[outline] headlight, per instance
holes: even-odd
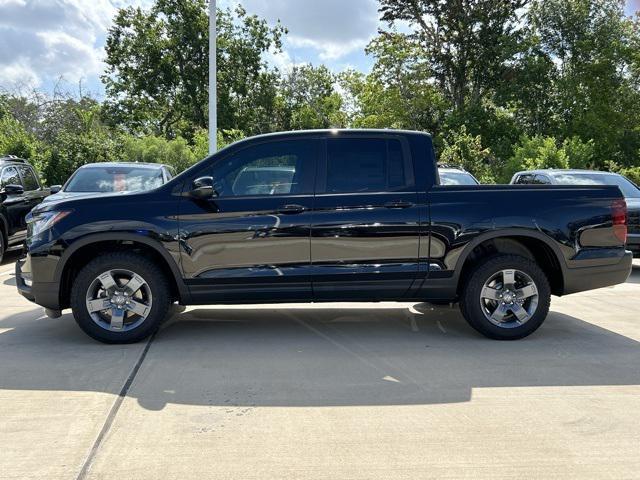
[[[29,214],[26,219],[27,223],[28,231],[27,237],[30,238],[37,237],[51,228],[57,223],[71,213],[71,211],[48,211],[35,214]]]

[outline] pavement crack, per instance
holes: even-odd
[[[96,457],[103,442],[110,430],[121,406],[134,380],[137,375],[155,337],[157,333],[153,333],[148,340],[137,361],[127,378],[114,403],[111,408],[107,417],[87,457],[84,462],[76,480],[85,480],[88,476],[91,467]]]

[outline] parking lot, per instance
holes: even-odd
[[[456,309],[395,303],[220,307],[197,307],[176,314],[149,343],[125,346],[106,346],[89,339],[77,327],[69,312],[54,321],[17,294],[11,268],[18,255],[9,253],[0,267],[0,478],[124,478],[335,479],[500,478],[639,478],[640,460],[640,261],[627,284],[554,300],[548,320],[538,332],[525,340],[505,343],[486,340],[468,327]]]

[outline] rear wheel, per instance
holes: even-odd
[[[124,252],[116,252],[103,255],[88,263],[80,272],[73,283],[71,295],[71,305],[75,319],[84,332],[93,338],[105,343],[133,343],[144,339],[156,331],[168,312],[171,302],[170,290],[165,274],[149,259],[139,254]]]
[[[526,258],[514,255],[500,255],[489,258],[475,267],[472,271],[462,290],[460,305],[464,317],[473,328],[489,338],[501,340],[511,340],[523,338],[534,332],[545,320],[549,310],[551,293],[549,283],[545,274],[537,264]]]

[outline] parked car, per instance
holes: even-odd
[[[576,170],[546,169],[517,172],[513,177],[510,183],[515,184],[569,185],[610,185],[619,187],[626,201],[628,212],[628,225],[627,248],[633,252],[635,257],[640,257],[640,188],[627,178],[617,173],[587,170]]]
[[[63,198],[71,198],[95,193],[128,192],[144,191],[156,188],[166,183],[174,177],[171,167],[161,164],[129,162],[106,162],[104,163],[92,163],[84,165],[75,171],[63,186],[55,185],[50,188],[52,195],[47,201],[57,201]]]
[[[439,164],[438,169],[440,184],[443,185],[479,185],[480,183],[473,175],[461,167],[452,165]]]
[[[26,160],[13,156],[0,156],[0,262],[7,249],[19,246],[23,243],[26,237],[26,223],[25,218],[29,211],[43,200],[50,192],[43,188],[35,170]]]
[[[182,305],[349,301],[458,301],[470,325],[490,339],[521,339],[536,330],[547,316],[551,297],[622,283],[631,272],[632,254],[626,251],[626,205],[619,189],[611,186],[581,186],[439,185],[431,137],[425,133],[385,130],[334,130],[280,133],[246,139],[221,150],[155,190],[127,195],[108,193],[76,199],[63,199],[39,206],[30,214],[26,256],[16,264],[17,289],[24,297],[45,307],[51,317],[70,307],[78,324],[89,336],[107,343],[136,342],[155,332],[175,300]],[[238,177],[255,168],[283,169],[293,172],[291,179],[259,177],[236,191]]]

